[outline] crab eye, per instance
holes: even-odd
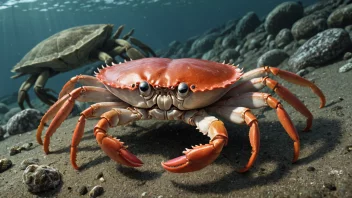
[[[139,85],[139,89],[142,95],[147,95],[149,94],[151,89],[150,90],[150,86],[146,81],[142,81]]]
[[[180,96],[184,96],[188,94],[186,93],[188,93],[189,89],[188,85],[185,83],[183,82],[179,84],[178,87],[178,92]]]

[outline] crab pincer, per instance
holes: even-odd
[[[227,143],[228,137],[227,132],[224,125],[221,121],[215,121],[211,123],[208,134],[214,134],[215,136],[210,140],[209,144],[195,146],[191,149],[187,149],[183,152],[185,155],[178,157],[162,163],[163,168],[170,172],[181,173],[196,171],[201,169],[212,163],[219,155],[221,153],[222,149]]]

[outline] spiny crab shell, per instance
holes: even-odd
[[[236,66],[220,63],[190,58],[181,59],[155,58],[144,58],[105,68],[99,71],[96,76],[111,92],[119,96],[120,99],[136,107],[146,107],[139,105],[137,99],[134,103],[133,98],[138,98],[139,92],[135,91],[140,83],[145,81],[155,89],[174,90],[182,82],[187,84],[191,91],[183,105],[183,110],[189,109],[200,108],[208,105],[216,101],[228,91],[235,82],[239,80],[242,75],[242,70]]]

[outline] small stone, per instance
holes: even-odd
[[[30,158],[23,160],[21,163],[20,168],[21,170],[25,170],[27,167],[28,166],[33,164],[37,164],[39,163],[39,159],[37,158]]]
[[[9,152],[10,156],[11,156],[15,155],[21,152],[21,149],[19,147],[15,146],[15,147],[10,148],[10,154]]]
[[[100,177],[99,180],[101,182],[105,182],[105,181],[104,177]]]
[[[94,198],[99,196],[103,194],[104,190],[104,188],[102,186],[98,185],[94,187],[93,188],[89,193],[90,198]]]
[[[348,145],[347,147],[346,145],[346,149],[349,153],[350,152],[352,151],[352,145]]]
[[[347,60],[351,58],[352,58],[352,53],[350,52],[346,52],[343,57],[343,60]]]
[[[33,145],[33,143],[29,142],[31,143],[26,143],[21,146],[20,149],[21,150],[26,150],[27,151],[31,149]]]
[[[307,168],[307,171],[312,172],[316,170],[314,167],[311,166]]]
[[[79,189],[79,193],[80,195],[84,195],[88,193],[88,190],[86,186],[81,186]]]
[[[142,197],[146,196],[147,192],[143,192],[141,195]]]
[[[300,76],[303,76],[309,73],[309,71],[305,69],[300,69],[302,70],[299,70],[296,74]]]
[[[348,63],[343,66],[339,68],[339,73],[343,73],[348,71],[352,69],[352,63]]]
[[[12,165],[12,161],[10,159],[4,158],[2,159],[0,159],[0,173],[5,171],[11,167]]]
[[[101,172],[100,172],[96,175],[95,179],[99,179],[103,177],[103,173]]]
[[[336,191],[336,189],[337,189],[335,185],[331,183],[326,183],[325,182],[324,187],[330,190],[331,191]]]

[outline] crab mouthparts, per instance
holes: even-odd
[[[171,107],[173,103],[173,101],[171,95],[167,94],[162,94],[164,95],[158,95],[157,98],[157,105],[159,109],[164,110],[169,110]]]

